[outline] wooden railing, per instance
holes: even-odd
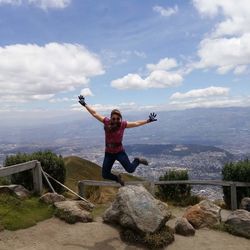
[[[39,194],[41,194],[43,189],[42,180],[41,165],[39,161],[35,160],[34,160],[32,161],[31,161],[23,163],[10,166],[6,167],[1,167],[0,170],[0,177],[8,176],[13,174],[21,172],[32,169],[33,179],[34,191]]]
[[[227,181],[215,180],[179,180],[177,181],[154,181],[150,182],[144,181],[136,181],[126,182],[125,185],[149,184],[150,190],[153,195],[155,194],[155,186],[160,185],[180,184],[201,185],[209,185],[222,186],[226,186],[230,187],[231,191],[231,209],[236,211],[237,207],[237,187],[250,187],[250,183],[238,182]],[[85,187],[88,186],[107,186],[120,187],[120,184],[110,181],[103,181],[87,180],[83,180],[78,182],[78,191],[80,196],[84,197],[85,193]]]

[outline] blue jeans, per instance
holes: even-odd
[[[111,170],[115,160],[119,161],[124,168],[128,173],[133,173],[139,164],[139,160],[137,159],[136,159],[131,163],[125,151],[122,151],[118,153],[111,153],[105,152],[105,155],[102,168],[102,177],[105,179],[109,179],[117,182],[118,181],[117,176],[111,173]]]

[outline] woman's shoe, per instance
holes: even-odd
[[[137,157],[133,159],[140,161],[139,162],[139,164],[148,165],[149,164],[147,160],[145,158],[141,158]]]

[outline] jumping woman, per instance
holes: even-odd
[[[136,169],[139,164],[149,165],[148,164],[147,160],[142,158],[134,158],[133,162],[130,161],[126,153],[122,144],[122,141],[125,128],[132,128],[141,126],[152,122],[157,121],[155,113],[150,113],[149,118],[145,120],[130,122],[122,120],[122,116],[121,112],[117,109],[112,110],[110,118],[101,115],[88,105],[86,104],[85,99],[81,94],[79,97],[79,102],[82,106],[86,108],[89,113],[99,121],[104,124],[105,136],[105,142],[106,146],[105,151],[105,155],[102,168],[102,175],[104,179],[109,179],[117,182],[124,186],[124,182],[121,177],[121,175],[114,175],[111,171],[113,165],[115,160],[119,161],[124,168],[128,173],[133,173]]]

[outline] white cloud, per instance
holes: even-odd
[[[147,64],[146,66],[149,71],[160,70],[167,70],[177,67],[178,65],[175,59],[171,58],[165,58],[161,59],[157,64]]]
[[[250,106],[250,102],[248,97],[244,96],[230,96],[229,93],[230,89],[222,87],[216,87],[212,86],[207,88],[201,89],[194,89],[184,93],[177,92],[173,94],[170,98],[170,103],[164,108],[172,110],[179,110],[197,108],[209,108],[232,107],[245,107]]]
[[[178,99],[195,98],[199,98],[221,96],[227,96],[229,92],[229,88],[211,86],[211,87],[206,88],[202,89],[197,89],[191,90],[185,93],[176,92],[169,98],[172,99]]]
[[[48,101],[51,103],[55,103],[70,102],[78,100],[76,99],[78,98],[73,98],[64,97],[60,98],[53,98]]]
[[[153,71],[149,76],[144,79],[139,75],[137,74],[129,74],[119,79],[115,80],[111,82],[111,86],[121,90],[132,89],[138,89],[159,88],[163,88],[175,86],[180,85],[183,80],[182,76],[179,74],[174,72],[170,72],[157,70],[158,71]]]
[[[198,56],[200,57],[200,61],[194,66],[197,68],[205,68],[216,67],[218,73],[223,74],[233,71],[236,74],[241,74],[247,71],[248,66],[250,62],[250,6],[248,0],[237,0],[239,1],[231,0],[212,0],[208,1],[204,0],[193,0],[194,5],[200,14],[204,16],[215,17],[218,15],[222,15],[221,21],[218,23],[207,37],[201,41],[198,52]]]
[[[217,67],[218,72],[223,74],[235,69],[240,66],[244,66],[244,70],[250,63],[250,33],[244,35],[240,37],[229,38],[209,39],[204,39],[200,44],[200,49],[197,51],[200,58],[199,64],[198,62],[196,66],[198,68]]]
[[[168,105],[168,109],[175,110],[191,109],[196,108],[213,108],[232,107],[246,107],[250,106],[250,104],[249,100],[241,97],[237,98],[225,97],[227,98],[218,98],[210,99],[198,98],[193,100],[177,101],[173,101]]]
[[[209,0],[211,1],[203,0],[193,0],[193,3],[199,13],[205,16],[214,17],[220,14],[225,18],[221,22],[217,24],[213,32],[213,35],[218,37],[226,35],[241,35],[247,32],[250,32],[250,6],[248,0],[237,0],[239,1],[231,0]]]
[[[109,49],[103,49],[101,52],[102,61],[105,63],[106,67],[110,67],[113,65],[119,65],[124,64],[132,60],[139,58],[146,58],[146,54],[142,51],[134,50],[124,50],[117,52],[114,51]]]
[[[169,7],[163,8],[165,7],[159,6],[155,6],[154,5],[153,10],[158,13],[162,16],[167,17],[171,16],[177,13],[178,11],[178,7],[176,4],[173,8]]]
[[[121,90],[132,89],[137,89],[160,88],[164,88],[169,87],[176,86],[182,83],[183,79],[181,74],[179,72],[175,71],[168,71],[168,69],[172,69],[172,68],[177,66],[176,60],[172,59],[165,58],[161,60],[156,64],[150,64],[146,65],[147,69],[150,71],[147,77],[143,78],[138,74],[128,74],[125,76],[121,78],[114,80],[111,82],[111,86]]]
[[[14,5],[29,4],[34,5],[40,8],[45,10],[50,9],[61,9],[66,8],[69,4],[70,6],[71,0],[0,0],[0,4],[7,4]]]
[[[86,86],[90,78],[104,73],[102,65],[98,57],[94,54],[87,50],[84,46],[71,44],[66,44],[50,43],[43,46],[39,46],[34,44],[21,45],[23,44],[10,45],[5,47],[0,47],[0,94],[1,100],[8,98],[12,101],[17,102],[38,99],[46,99],[50,98],[57,93],[61,92],[74,90],[76,88]]]
[[[35,4],[34,5],[45,10],[48,9],[62,9],[67,7],[71,2],[71,0],[29,0],[27,1],[31,4]]]
[[[81,90],[80,94],[84,96],[84,97],[89,96],[94,96],[92,92],[89,88],[85,88]]]
[[[123,113],[134,111],[132,112],[139,111],[155,111],[159,109],[159,106],[154,105],[156,106],[149,105],[141,106],[137,104],[135,102],[131,102],[127,103],[121,103],[116,105],[110,104],[92,104],[91,107],[95,110],[99,112],[105,112],[108,116],[112,110],[115,109],[119,109],[122,113],[125,112]],[[73,104],[71,107],[71,110],[76,111],[82,111],[83,110],[81,105],[77,104]]]
[[[0,0],[0,5],[3,4],[20,5],[21,4],[23,0]]]

